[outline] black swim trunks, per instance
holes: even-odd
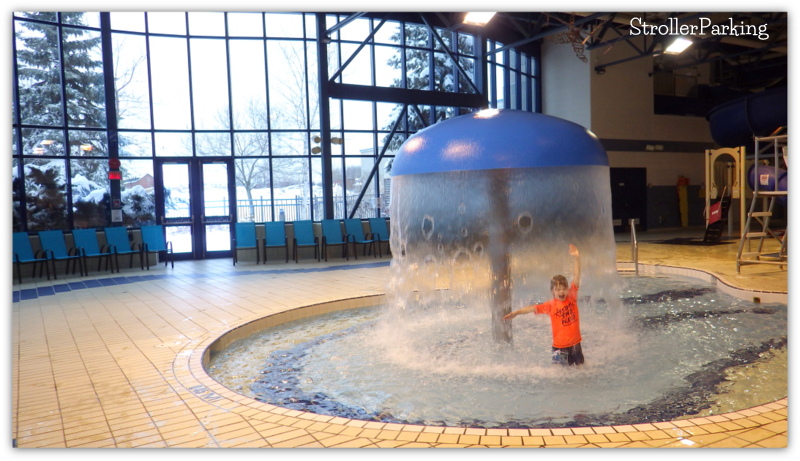
[[[580,365],[584,363],[584,358],[582,351],[581,344],[579,343],[570,347],[564,348],[560,348],[552,347],[552,360],[554,364],[558,364],[566,366],[571,365]]]

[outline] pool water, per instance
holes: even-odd
[[[720,293],[711,285],[691,278],[656,276],[652,277],[624,277],[619,300],[579,299],[585,364],[579,367],[561,367],[550,363],[550,325],[547,316],[524,315],[514,319],[514,344],[497,344],[488,326],[490,314],[452,306],[404,316],[385,307],[351,310],[304,319],[267,329],[237,342],[212,358],[207,368],[210,376],[230,389],[254,399],[294,409],[363,420],[432,425],[483,427],[561,427],[644,423],[734,411],[787,396],[786,362],[787,305],[751,303]]]

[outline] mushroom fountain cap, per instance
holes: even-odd
[[[405,141],[395,158],[392,169],[393,176],[452,171],[536,167],[589,165],[608,166],[607,154],[595,135],[580,125],[553,116],[516,110],[488,109],[439,122],[418,132]]]

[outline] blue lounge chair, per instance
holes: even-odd
[[[233,245],[233,265],[235,266],[238,259],[238,251],[246,249],[256,249],[256,264],[260,263],[260,255],[256,233],[256,227],[254,222],[246,222],[244,223],[235,223],[235,235]]]
[[[264,254],[265,263],[267,260],[267,248],[271,248],[284,247],[285,251],[285,259],[288,264],[289,257],[288,240],[286,234],[284,221],[279,221],[275,222],[265,222],[265,231]]]
[[[21,285],[22,281],[21,269],[23,264],[33,264],[32,275],[35,276],[37,264],[39,267],[39,277],[42,277],[42,268],[46,269],[48,281],[50,278],[50,272],[47,263],[47,258],[42,250],[38,250],[34,251],[27,232],[15,232],[13,235],[13,258],[14,264],[17,268],[18,280]]]
[[[353,244],[353,250],[355,258],[357,258],[356,244],[362,244],[363,248],[363,255],[367,255],[367,248],[370,247],[370,253],[377,257],[377,254],[374,250],[375,244],[375,240],[366,238],[364,233],[361,219],[345,219],[344,222],[348,242]]]
[[[166,254],[164,260],[166,268],[168,262],[171,262],[171,267],[174,268],[174,261],[172,243],[171,241],[166,241],[163,225],[152,225],[150,226],[144,226],[140,228],[142,241],[142,254],[146,262],[147,271],[150,267],[148,253],[155,253],[157,256],[156,262],[158,262],[158,257],[162,251]]]
[[[386,218],[368,218],[370,231],[367,235],[367,237],[375,241],[377,245],[380,257],[382,257],[382,243],[384,242],[389,243],[389,233]],[[391,254],[391,249],[388,245],[388,253]]]
[[[72,232],[75,245],[78,248],[88,275],[88,268],[86,265],[87,258],[98,258],[98,271],[100,271],[103,259],[106,261],[106,270],[113,272],[113,265],[110,264],[111,258],[111,254],[106,245],[101,248],[99,243],[97,233],[95,229],[77,229]]]
[[[104,231],[106,238],[107,245],[110,251],[114,256],[117,272],[120,270],[119,259],[119,255],[130,255],[130,268],[132,268],[134,254],[139,254],[141,268],[144,269],[144,262],[141,250],[136,243],[132,243],[129,236],[128,229],[124,227],[106,227]]]
[[[84,269],[82,260],[79,249],[75,246],[67,248],[65,236],[63,230],[52,230],[48,231],[40,231],[39,236],[42,248],[47,258],[52,264],[54,278],[57,279],[56,261],[66,261],[66,267],[65,274],[68,274],[70,262],[72,263],[72,273],[74,274],[77,265],[80,265],[80,274],[84,276]]]
[[[333,245],[338,245],[342,247],[342,256],[347,258],[349,261],[348,247],[348,243],[341,228],[341,221],[337,219],[325,219],[321,221],[322,235],[322,252],[324,255],[326,261],[328,260],[327,247]]]
[[[293,259],[298,263],[298,249],[304,247],[314,247],[314,253],[315,257],[319,262],[319,239],[314,234],[312,221],[309,220],[293,221],[294,238],[293,239]]]

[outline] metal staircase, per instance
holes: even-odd
[[[778,173],[781,160],[786,164],[786,157],[787,135],[766,137],[755,138],[755,166],[761,165],[762,160],[768,160],[775,169],[771,188],[761,182],[757,169],[753,187],[753,196],[739,245],[737,257],[737,274],[743,265],[758,264],[766,264],[788,266],[787,241],[787,232],[770,228],[776,202],[782,197],[788,197],[788,186],[780,190]],[[779,250],[776,254],[773,246],[767,251],[763,245],[767,239],[775,239],[780,245]]]

